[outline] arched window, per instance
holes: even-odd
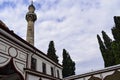
[[[3,67],[0,68],[0,80],[24,80],[22,76],[20,75],[21,74],[17,72],[14,66],[12,61],[11,60],[8,64]]]

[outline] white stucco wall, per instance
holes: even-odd
[[[51,80],[49,79],[40,77],[33,75],[28,74],[27,76],[27,80],[40,80],[40,78],[43,80]]]
[[[42,63],[45,63],[46,65],[46,74],[51,75],[51,67],[53,67],[54,71],[54,73],[55,77],[59,77],[57,75],[57,70],[59,70],[59,75],[61,79],[62,77],[62,69],[57,67],[51,63],[37,55],[34,54],[32,57],[35,57],[33,58],[37,59],[37,71],[43,72],[42,71]]]
[[[25,73],[24,68],[28,67],[27,66],[27,62],[28,52],[27,50],[22,48],[22,47],[17,44],[16,44],[12,41],[5,37],[1,35],[0,36],[0,67],[3,67],[10,62],[11,58],[12,59],[15,69],[22,75],[25,80]]]
[[[39,80],[41,78],[33,75],[28,74],[30,75],[27,75],[27,80]]]
[[[8,64],[8,63],[12,58],[13,60],[13,62],[16,69],[18,71],[21,73],[22,76],[23,74],[24,80],[26,76],[24,75],[26,75],[24,69],[24,68],[31,69],[31,57],[34,57],[37,61],[36,67],[36,71],[40,72],[44,71],[42,69],[42,63],[45,63],[46,65],[46,74],[51,75],[51,68],[52,66],[55,70],[54,72],[56,73],[53,74],[57,74],[56,72],[56,69],[59,69],[59,73],[60,72],[62,72],[62,69],[58,67],[62,67],[61,66],[55,63],[48,58],[46,57],[48,56],[42,55],[45,53],[40,53],[40,51],[38,51],[34,48],[26,44],[17,38],[11,35],[0,28],[0,33],[5,34],[7,37],[4,36],[0,34],[0,64],[1,62],[0,67],[1,67],[7,64]],[[29,75],[28,74],[28,78],[32,80],[34,80],[33,77],[35,77],[35,80],[39,79],[38,78],[37,76]],[[35,53],[39,54],[41,56],[36,55]],[[60,73],[60,77],[61,76],[63,75]],[[11,39],[6,38],[9,37]],[[48,79],[43,78],[46,80]],[[54,77],[56,77],[55,75]],[[20,44],[17,44],[18,43]]]

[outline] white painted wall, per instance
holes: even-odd
[[[37,52],[31,47],[25,44],[19,40],[15,37],[11,35],[4,31],[5,30],[0,29],[0,33],[2,32],[3,33],[10,38],[14,40],[19,43],[20,43],[21,45],[17,44],[13,42],[15,41],[12,41],[9,39],[1,35],[0,34],[0,63],[1,63],[0,66],[1,67],[5,65],[9,62],[12,57],[14,61],[13,61],[16,68],[24,77],[25,79],[25,73],[24,68],[26,68],[30,69],[31,67],[31,57],[35,57],[33,58],[37,59],[37,62],[36,67],[38,68],[36,68],[38,72],[42,72],[42,63],[44,62],[46,65],[46,70],[48,75],[51,75],[51,65],[54,69],[55,67],[55,73],[53,74],[57,74],[56,72],[56,68],[59,69],[60,73],[62,70],[50,62],[49,61],[52,61],[44,55],[42,54],[44,53]],[[30,79],[31,80],[37,80],[38,78],[37,76],[29,75],[28,76],[28,80]],[[31,49],[30,50],[27,50],[27,49],[23,47],[24,46],[28,48]],[[35,52],[40,55],[40,56],[39,56],[33,53]],[[43,80],[47,80],[49,79],[45,79]],[[32,50],[34,51],[32,52],[33,51],[29,51]],[[5,56],[3,57],[1,57],[1,56]],[[43,56],[45,58],[42,58]],[[48,59],[48,62],[47,60],[45,59]],[[62,76],[62,75],[63,74],[59,75]],[[23,46],[20,46],[22,45],[23,45]],[[42,57],[40,57],[41,55]]]
[[[32,56],[32,57],[36,59],[37,59],[37,71],[42,72],[42,63],[45,63],[46,65],[46,74],[51,75],[51,67],[53,67],[55,74],[54,72],[55,77],[59,77],[57,75],[57,70],[59,70],[59,75],[61,79],[62,77],[62,69],[59,68],[54,65],[46,60],[35,54]],[[39,54],[40,54],[40,53],[39,52]]]
[[[27,75],[27,80],[39,80],[41,78],[33,75],[28,74],[30,75]]]
[[[28,74],[27,76],[27,80],[39,80],[40,78],[40,77]],[[51,79],[41,78],[43,80],[49,80]]]
[[[37,71],[42,72],[42,60],[39,58],[37,58]]]
[[[0,64],[1,62],[0,67],[2,67],[10,62],[11,59],[13,59],[14,66],[19,73],[21,73],[21,74],[24,78],[25,80],[25,73],[24,68],[26,68],[27,63],[26,65],[27,61],[27,55],[28,55],[26,51],[28,51],[24,49],[17,44],[16,44],[12,41],[11,41],[5,37],[0,35],[0,62],[1,60]]]

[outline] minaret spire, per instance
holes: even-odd
[[[33,0],[31,0],[31,4],[33,4]]]
[[[37,19],[37,17],[35,13],[34,14],[35,8],[33,4],[33,0],[32,0],[30,6],[29,4],[28,10],[29,10],[26,15],[26,19],[28,23],[27,28],[27,37],[26,38],[27,42],[28,42],[33,45],[34,45],[34,23]]]

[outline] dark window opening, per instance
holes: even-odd
[[[58,69],[57,72],[57,77],[60,78],[59,71]]]
[[[12,64],[13,64],[11,60],[11,62],[5,66],[1,68],[0,69],[0,75],[6,75],[15,73],[15,72],[14,68]]]
[[[40,80],[42,80],[41,76],[39,79]]]
[[[46,74],[46,64],[44,63],[42,63],[43,73]]]
[[[32,57],[31,60],[31,69],[36,70],[36,64],[37,60],[36,59]]]
[[[54,70],[52,66],[51,69],[51,75],[54,76]]]
[[[20,74],[19,72],[18,74],[18,70],[17,72],[14,66],[12,61],[11,60],[8,64],[0,68],[0,80],[25,80],[23,78]]]

